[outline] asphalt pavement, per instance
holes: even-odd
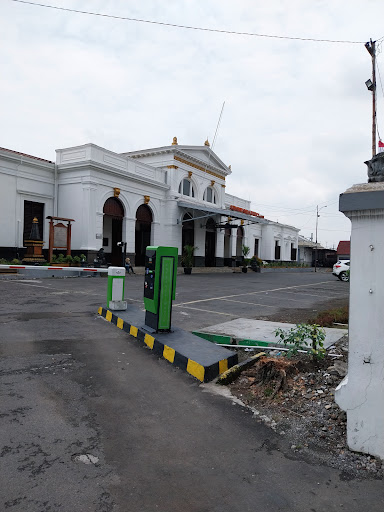
[[[170,512],[289,511],[302,512],[382,510],[384,497],[383,481],[374,480],[357,481],[329,467],[314,465],[291,451],[283,436],[277,435],[247,409],[228,398],[217,394],[215,384],[201,385],[192,377],[159,358],[131,337],[97,315],[97,308],[105,303],[106,278],[81,278],[26,280],[12,279],[0,280],[2,303],[0,318],[0,381],[1,389],[0,434],[0,509],[15,512],[101,512],[152,511]],[[177,295],[173,310],[173,324],[189,330],[199,329],[233,318],[271,318],[288,309],[319,310],[329,300],[347,300],[349,286],[328,273],[284,274],[196,274],[178,277]],[[142,307],[143,276],[126,276],[126,298]]]

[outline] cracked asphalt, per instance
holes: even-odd
[[[176,369],[96,314],[97,307],[105,303],[106,279],[92,278],[25,280],[0,279],[0,293],[3,299],[0,315],[0,510],[15,512],[100,512],[152,511],[170,512],[289,511],[302,512],[383,510],[384,488],[382,480],[348,480],[334,468],[312,464],[291,451],[285,440],[262,423],[248,410],[216,392],[213,384],[201,385],[189,375]],[[252,274],[199,274],[178,277],[178,292],[173,313],[173,323],[190,330],[240,317],[270,319],[300,310],[303,315],[320,309],[329,301],[348,301],[348,285],[325,273],[293,274]],[[143,283],[141,276],[126,276],[126,296],[140,306]]]

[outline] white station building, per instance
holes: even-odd
[[[72,224],[72,255],[85,254],[90,263],[102,247],[108,263],[120,264],[122,260],[120,242],[125,242],[127,254],[135,266],[143,266],[146,245],[176,246],[181,256],[183,245],[195,245],[195,266],[217,266],[232,265],[241,260],[243,244],[250,247],[250,257],[255,255],[264,260],[297,261],[299,229],[267,220],[260,213],[251,211],[250,202],[226,193],[226,178],[232,171],[212,150],[207,140],[202,146],[179,145],[175,136],[172,145],[119,154],[92,144],[56,150],[56,163],[0,147],[0,257],[22,259],[25,252],[24,240],[29,239],[33,218],[37,217],[44,250],[48,250],[49,224],[48,216],[69,218],[75,220]]]

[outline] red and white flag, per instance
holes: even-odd
[[[384,150],[384,142],[383,142],[380,140],[379,139],[378,146],[378,152],[383,152]]]

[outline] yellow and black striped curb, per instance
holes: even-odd
[[[254,365],[261,357],[267,355],[263,352],[261,352],[240,363],[233,366],[219,376],[217,380],[217,384],[227,385],[234,381],[241,373],[241,372]]]
[[[237,354],[235,353],[228,357],[210,364],[206,364],[190,359],[173,348],[167,345],[157,338],[147,333],[142,329],[133,325],[119,317],[106,308],[98,307],[98,314],[130,335],[136,338],[143,343],[156,354],[163,357],[168,361],[179,368],[186,371],[201,382],[209,382],[236,364],[238,360]],[[202,343],[204,340],[199,339]]]

